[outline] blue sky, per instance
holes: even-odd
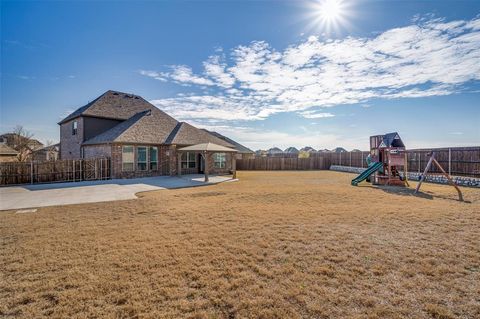
[[[425,147],[479,145],[480,138],[480,1],[341,1],[334,13],[328,12],[322,0],[316,1],[233,1],[65,2],[1,2],[1,107],[0,132],[7,132],[19,123],[42,141],[59,139],[58,121],[67,114],[110,89],[138,94],[180,120],[223,133],[254,149],[309,145],[315,148],[368,148],[368,136],[398,130],[408,148]]]

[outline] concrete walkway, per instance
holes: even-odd
[[[132,199],[137,198],[135,194],[139,192],[156,190],[203,186],[209,184],[214,184],[227,181],[233,181],[229,176],[210,176],[210,182],[204,183],[204,175],[185,175],[181,177],[175,177],[163,176],[132,179],[120,179],[97,181],[92,181],[28,185],[5,187],[0,187],[0,210],[20,209],[50,206],[74,204],[110,201]]]

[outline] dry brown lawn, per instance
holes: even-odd
[[[353,175],[326,171],[309,172],[239,172],[239,182],[204,187],[144,193],[136,200],[45,208],[30,214],[0,211],[0,317],[53,318],[407,318],[480,318],[480,190],[463,188],[468,203],[457,202],[455,190],[451,187],[428,184],[421,186],[425,192],[421,197],[412,196],[411,190],[372,187],[366,184],[353,188],[349,183]]]

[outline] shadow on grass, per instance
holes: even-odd
[[[415,195],[415,189],[410,187],[386,186],[363,185],[360,187],[366,187],[375,189],[379,189],[387,193],[396,195],[417,197],[425,199],[432,200],[436,198],[441,199],[451,200],[461,202],[457,197],[453,198],[449,196],[441,195],[436,194],[431,192],[424,192],[420,191]],[[471,203],[471,201],[464,200],[463,203]]]

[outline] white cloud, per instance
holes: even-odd
[[[335,115],[331,113],[318,113],[315,111],[305,111],[298,113],[301,114],[303,117],[311,119],[321,118],[325,118],[334,117]]]
[[[439,19],[417,17],[412,25],[388,30],[371,38],[359,38],[349,37],[337,40],[323,40],[312,35],[302,42],[292,45],[280,52],[262,40],[233,48],[227,58],[220,50],[203,63],[203,72],[199,76],[193,73],[192,68],[183,65],[173,66],[164,72],[140,70],[140,74],[157,79],[191,86],[191,94],[151,101],[156,105],[182,119],[260,120],[281,112],[296,112],[307,118],[318,118],[333,115],[319,110],[343,104],[365,103],[374,98],[390,99],[448,95],[463,91],[467,82],[480,80],[480,17],[467,21],[446,21]]]

